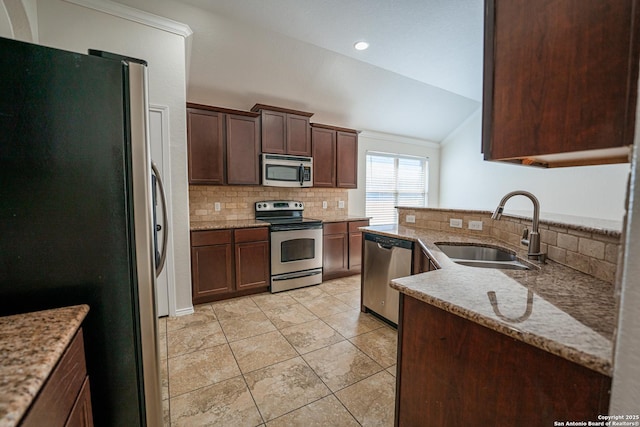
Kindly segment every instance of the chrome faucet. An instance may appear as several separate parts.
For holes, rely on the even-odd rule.
[[[533,204],[533,212],[532,229],[530,233],[525,227],[522,237],[521,243],[528,246],[528,258],[536,258],[540,263],[544,263],[546,259],[546,253],[540,252],[539,218],[540,205],[538,200],[532,193],[525,191],[513,191],[504,196],[499,203],[491,218],[495,220],[500,220],[506,203],[511,197],[519,195],[525,196],[531,200]]]

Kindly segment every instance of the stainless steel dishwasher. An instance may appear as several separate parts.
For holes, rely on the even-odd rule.
[[[362,294],[363,305],[367,311],[372,311],[397,325],[399,312],[399,292],[389,286],[390,280],[411,275],[413,242],[396,238],[364,232],[364,241],[363,289]]]

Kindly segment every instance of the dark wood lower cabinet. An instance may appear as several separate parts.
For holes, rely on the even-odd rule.
[[[398,352],[398,369],[396,399],[396,426],[415,426],[419,425],[440,426],[553,426],[555,421],[597,421],[597,415],[607,414],[611,378],[413,298],[401,293]]]
[[[191,231],[192,295],[193,305],[255,293],[267,291],[269,287],[270,269],[270,253],[267,227],[230,230]]]
[[[361,273],[362,253],[362,232],[357,228],[369,225],[369,220],[351,221],[327,223],[323,225],[323,280],[327,280]]]
[[[49,377],[20,424],[21,427],[39,427],[43,426],[60,427],[93,427],[93,421],[90,390],[86,367],[84,345],[82,328],[80,328],[65,351],[57,365]]]

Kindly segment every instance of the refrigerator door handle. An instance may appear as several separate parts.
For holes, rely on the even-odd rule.
[[[166,196],[162,180],[157,167],[153,161],[151,165],[154,174],[155,174],[161,198],[162,206],[162,215],[164,226],[160,228],[163,230],[162,245],[162,249],[159,262],[156,268],[156,277],[158,277],[163,269],[166,259],[167,252],[168,234],[168,224],[167,205]]]

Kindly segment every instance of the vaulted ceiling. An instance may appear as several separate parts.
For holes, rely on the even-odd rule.
[[[482,96],[483,0],[164,0],[157,2],[138,0],[118,0],[123,3],[188,24],[193,29],[188,76],[188,100],[247,110],[255,103],[271,104],[314,112],[313,121],[440,142],[479,107]],[[365,51],[356,51],[352,45],[359,40],[366,40],[371,46]]]

